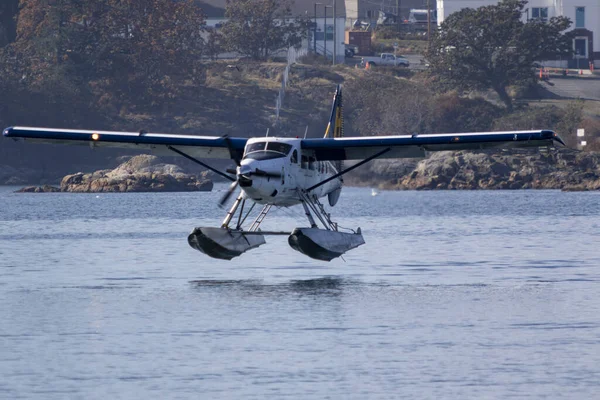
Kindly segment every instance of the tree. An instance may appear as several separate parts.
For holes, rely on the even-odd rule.
[[[491,89],[496,92],[508,110],[512,110],[512,100],[507,91],[508,86],[533,79],[534,62],[561,56],[567,56],[572,52],[570,35],[562,33],[572,24],[567,17],[553,17],[546,23],[539,21],[522,22],[526,0],[505,0],[496,5],[481,7],[476,9],[466,8],[450,15],[441,25],[438,31],[434,33],[427,55],[433,73],[439,76],[442,82],[463,90],[482,90]]]
[[[302,39],[306,36],[308,28],[308,19],[300,17],[291,17],[291,10],[293,0],[227,0],[226,13],[228,20],[223,26],[221,33],[226,47],[231,50],[258,60],[265,60],[274,53],[287,48],[300,46]]]
[[[200,68],[205,44],[202,35],[205,25],[205,19],[201,9],[191,0],[107,0],[103,1],[87,0],[21,0],[17,41],[15,45],[30,83],[45,82],[50,72],[57,71],[58,75],[75,82],[103,81],[109,84],[113,90],[126,97],[142,97],[146,95],[164,97],[174,77],[193,79]]]
[[[106,8],[106,12],[96,12],[90,28],[94,38],[93,45],[87,45],[87,51],[98,71],[128,86],[129,93],[144,90],[149,93],[153,91],[159,91],[175,77],[185,77],[193,79],[194,75],[200,67],[205,46],[205,42],[202,36],[205,26],[203,11],[190,0],[181,1],[165,0],[108,0],[103,2],[96,2],[96,9]]]

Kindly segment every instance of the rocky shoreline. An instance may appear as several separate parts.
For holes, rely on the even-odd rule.
[[[600,153],[575,151],[571,149],[557,149],[544,152],[533,150],[466,151],[433,153],[425,159],[375,160],[345,176],[345,184],[349,186],[365,186],[393,190],[478,190],[557,189],[567,191],[577,191],[600,190]],[[32,186],[19,190],[23,192],[141,192],[192,191],[211,191],[213,185],[204,172],[199,176],[187,174],[178,166],[170,164],[162,164],[158,158],[150,155],[143,155],[130,158],[113,170],[103,170],[85,174],[80,172],[63,178],[60,187],[44,186]]]
[[[37,193],[60,192],[83,193],[107,193],[130,192],[175,192],[212,191],[213,183],[204,173],[199,176],[185,173],[181,168],[175,165],[161,163],[160,158],[150,155],[140,155],[131,158],[112,170],[102,170],[91,173],[77,173],[63,177],[59,188],[49,185],[24,187],[17,192],[24,193]]]
[[[378,187],[382,189],[403,190],[445,190],[544,189],[558,189],[567,191],[600,190],[600,154],[592,152],[582,152],[569,149],[558,149],[545,152],[534,150],[481,151],[477,152],[466,151],[433,153],[427,159],[385,160],[376,160],[363,170],[359,169],[345,180],[349,185]]]

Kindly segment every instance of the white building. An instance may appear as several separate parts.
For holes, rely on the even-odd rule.
[[[357,19],[364,22],[375,24],[379,16],[380,11],[400,16],[401,20],[408,20],[411,9],[419,9],[426,8],[428,1],[433,10],[435,5],[434,0],[345,0],[347,27],[352,27],[354,23]]]
[[[345,48],[344,44],[345,36],[346,13],[345,0],[323,0],[317,1],[309,0],[295,0],[292,10],[292,16],[301,16],[308,17],[314,23],[316,20],[316,26],[311,27],[307,33],[307,39],[303,42],[303,47],[321,54],[326,54],[330,59],[333,55],[334,43],[334,36],[337,43],[336,50],[336,62],[343,63],[345,55]],[[219,28],[226,21],[225,14],[226,0],[196,0],[196,2],[203,10],[206,16],[207,26]],[[334,21],[334,7],[335,6],[336,17]],[[334,35],[334,27],[337,34]]]
[[[600,68],[600,0],[529,0],[523,15],[523,20],[538,19],[544,21],[552,17],[561,16],[567,17],[573,22],[570,29],[574,31],[573,48],[575,54],[568,60],[560,60],[548,63],[549,66],[555,66],[575,68],[588,68],[590,60],[594,62],[596,67]],[[478,8],[478,7],[498,4],[498,0],[437,0],[438,21],[440,25],[447,16],[464,8]]]

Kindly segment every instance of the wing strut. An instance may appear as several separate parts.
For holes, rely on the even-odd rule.
[[[374,159],[386,153],[392,149],[389,147],[369,157],[350,167],[314,185],[310,187],[306,190],[308,192],[331,181],[332,180],[337,178],[356,168],[357,168]]]
[[[196,163],[204,167],[225,178],[233,182],[237,182],[235,178],[220,171],[202,162],[191,156],[190,156],[183,152],[169,145],[167,148],[172,151],[182,156],[187,159]]]

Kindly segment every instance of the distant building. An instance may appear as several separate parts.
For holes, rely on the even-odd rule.
[[[594,62],[596,67],[600,68],[600,0],[529,0],[523,15],[523,20],[537,20],[544,22],[553,17],[560,16],[568,17],[572,22],[571,30],[576,34],[573,43],[574,56],[567,60],[555,60],[544,64],[557,67],[583,68],[587,69],[590,62]],[[447,16],[464,8],[477,8],[483,6],[498,4],[498,0],[437,0],[437,9],[438,23],[442,23]]]
[[[431,9],[435,10],[435,0],[349,0],[345,0],[346,6],[346,14],[348,27],[352,27],[357,20],[375,25],[380,17],[380,12],[400,17],[400,21],[408,21],[409,15],[411,9],[426,9],[429,1]]]
[[[316,27],[311,28],[307,33],[308,37],[303,43],[303,47],[313,51],[316,48],[316,53],[323,54],[326,52],[328,57],[333,57],[334,35],[333,0],[308,1],[306,0],[295,0],[292,10],[292,16],[304,16],[310,18],[314,23],[316,20]],[[225,12],[226,0],[196,0],[196,2],[203,10],[207,17],[207,26],[218,28],[226,21]],[[335,23],[337,30],[336,36],[338,44],[336,50],[336,58],[337,62],[343,62],[345,56],[344,37],[346,22],[346,10],[344,0],[336,0],[336,18]]]

